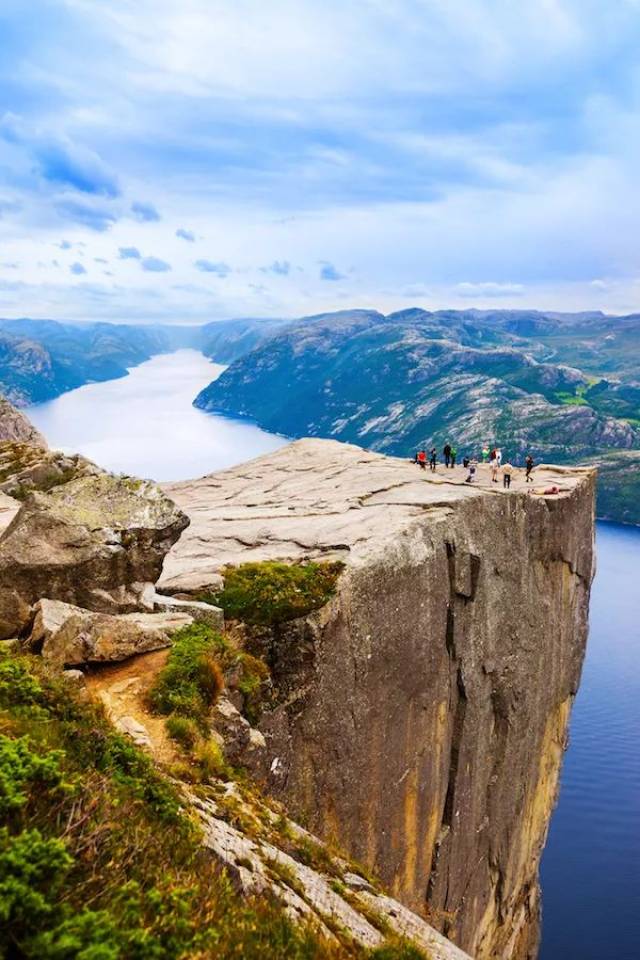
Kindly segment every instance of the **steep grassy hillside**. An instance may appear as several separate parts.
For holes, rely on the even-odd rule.
[[[179,781],[158,770],[148,756],[110,725],[101,710],[85,697],[81,701],[64,675],[47,668],[39,658],[5,651],[0,653],[0,852],[0,956],[27,960],[302,960],[427,960],[427,954],[399,941],[373,950],[363,949],[339,933],[329,938],[310,922],[294,922],[274,896],[240,894],[202,841],[202,827],[186,808]],[[236,801],[233,817],[240,820],[241,805]]]

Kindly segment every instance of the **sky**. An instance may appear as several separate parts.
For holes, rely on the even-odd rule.
[[[640,190],[640,0],[268,0],[0,0],[0,315],[194,323],[232,316],[297,316],[355,306],[381,309],[482,307],[631,312],[640,309]]]

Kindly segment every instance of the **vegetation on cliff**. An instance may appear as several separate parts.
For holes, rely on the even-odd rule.
[[[177,632],[166,665],[159,673],[150,692],[150,704],[157,712],[167,715],[171,714],[204,722],[224,683],[221,669],[215,655],[219,645],[219,640],[210,628],[202,624],[195,624]]]
[[[334,594],[339,576],[343,569],[343,564],[339,562],[314,562],[291,564],[275,561],[247,562],[224,570],[224,589],[207,599],[221,607],[228,618],[254,625],[273,625],[305,616],[326,604]]]

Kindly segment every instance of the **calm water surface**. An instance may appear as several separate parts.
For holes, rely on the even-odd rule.
[[[195,396],[225,369],[193,350],[181,350],[171,354],[158,356],[132,369],[126,378],[86,385],[48,402],[30,407],[26,412],[53,448],[82,453],[103,467],[161,481],[188,479],[230,466],[275,449],[287,442],[284,438],[270,434],[249,423],[203,412],[191,406]]]
[[[597,573],[592,592],[589,645],[580,688],[572,716],[570,745],[564,763],[559,804],[553,818],[542,865],[543,933],[541,960],[637,960],[640,956],[640,529],[600,523],[597,532]]]
[[[597,537],[598,571],[592,595],[591,632],[581,688],[573,712],[570,746],[565,760],[559,804],[553,819],[542,869],[544,915],[541,960],[637,960],[640,956],[640,530],[600,523]],[[80,388],[50,402],[30,408],[28,414],[54,447],[78,450],[105,467],[166,481],[202,475],[275,449],[286,441],[249,424],[198,411],[190,404],[197,393],[223,370],[195,351],[185,350],[157,357],[132,370],[127,378]]]

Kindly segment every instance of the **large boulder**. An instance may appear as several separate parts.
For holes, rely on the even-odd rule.
[[[134,655],[168,647],[171,642],[171,636],[175,631],[192,623],[193,619],[186,613],[151,614],[137,613],[116,616],[92,612],[64,602],[44,598],[36,604],[34,622],[27,643],[30,649],[41,652],[44,658],[62,666],[74,666],[91,663],[120,661]]]
[[[0,639],[18,635],[31,620],[31,607],[43,597],[61,600],[98,612],[115,614],[133,612],[143,607],[153,610],[151,585],[158,579],[165,555],[190,522],[183,512],[151,482],[102,473],[79,477],[43,493],[38,491],[29,496],[0,539]]]

